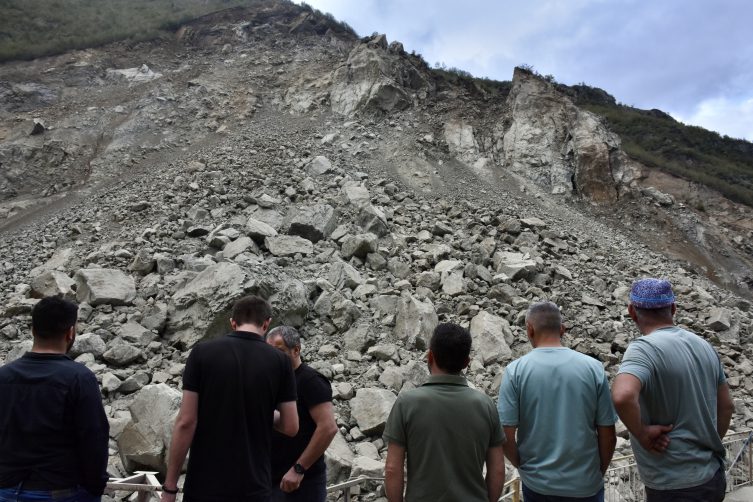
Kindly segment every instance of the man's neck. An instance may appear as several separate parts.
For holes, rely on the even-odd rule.
[[[263,331],[260,327],[253,324],[242,324],[244,325],[239,325],[235,327],[235,331],[249,332],[257,335],[263,337],[264,335]]]
[[[543,348],[562,347],[561,339],[559,335],[553,336],[545,336],[537,337],[536,344],[535,342],[534,348]]]
[[[292,363],[293,369],[294,371],[298,369],[302,364],[302,361],[300,357],[292,359]]]
[[[638,327],[643,335],[648,335],[659,329],[674,327],[674,323],[657,323],[653,324],[639,325]]]
[[[32,347],[30,352],[40,354],[52,354],[65,355],[67,352],[65,347],[58,347],[54,346],[40,345],[35,343]]]

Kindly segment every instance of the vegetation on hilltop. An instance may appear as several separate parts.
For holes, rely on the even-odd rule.
[[[208,14],[236,7],[241,7],[261,3],[261,0],[0,0],[0,62],[19,59],[29,59],[62,53],[70,50],[94,47],[121,40],[131,40],[136,41],[152,39],[187,22]],[[324,14],[304,3],[299,6],[288,0],[281,0],[281,4],[290,6],[293,14],[308,12],[320,18],[319,24],[336,32],[355,35],[353,29],[345,23],[335,20],[331,14]]]

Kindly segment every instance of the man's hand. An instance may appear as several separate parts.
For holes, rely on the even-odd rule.
[[[177,494],[169,494],[165,492],[162,492],[161,498],[161,502],[175,502]]]
[[[673,429],[673,425],[644,425],[636,436],[636,438],[644,449],[653,453],[662,454],[666,450],[669,445],[670,441],[668,434]]]
[[[284,476],[281,481],[280,486],[281,490],[286,493],[290,493],[298,489],[304,477],[304,474],[298,474],[292,466]]]

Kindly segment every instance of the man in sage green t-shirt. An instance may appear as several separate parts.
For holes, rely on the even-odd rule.
[[[632,445],[641,478],[646,487],[647,502],[682,501],[718,502],[724,499],[726,485],[723,466],[725,452],[721,440],[728,429],[734,408],[719,357],[709,343],[691,332],[674,326],[675,299],[670,282],[659,279],[643,279],[633,283],[630,295],[629,314],[643,335],[631,343],[625,353],[612,390],[613,397],[618,414],[630,432]]]
[[[561,337],[565,332],[558,306],[551,302],[541,302],[530,305],[526,317],[526,331],[534,350],[506,366],[498,403],[500,417],[507,439],[504,449],[508,459],[519,471],[523,484],[524,501],[529,502],[569,501],[590,502],[604,502],[603,475],[611,460],[616,443],[615,424],[617,417],[611,401],[608,381],[601,363],[595,359],[562,346]]]
[[[470,363],[471,335],[467,330],[455,324],[438,324],[431,339],[428,360],[431,375],[426,383],[420,387],[400,394],[390,413],[384,433],[388,446],[385,470],[386,495],[390,502],[497,502],[503,490],[505,471],[502,444],[504,439],[493,401],[485,394],[470,387],[461,372]],[[407,455],[407,490],[404,496],[404,467]],[[487,475],[482,474],[486,463]]]

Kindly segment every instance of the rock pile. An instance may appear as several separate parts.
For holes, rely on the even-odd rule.
[[[9,233],[0,242],[0,363],[14,360],[30,348],[29,313],[40,297],[55,293],[80,301],[79,335],[70,355],[97,374],[111,427],[110,475],[121,476],[138,468],[164,470],[171,425],[180,400],[181,375],[190,347],[227,331],[230,308],[237,298],[252,293],[268,297],[274,306],[274,322],[298,326],[304,337],[303,359],[332,380],[339,432],[327,454],[330,482],[381,472],[385,446],[379,436],[395,396],[426,381],[425,347],[436,324],[451,321],[470,328],[475,344],[468,379],[477,389],[495,398],[507,363],[530,350],[522,325],[529,303],[547,298],[561,306],[568,326],[566,344],[599,360],[612,377],[630,340],[638,334],[627,317],[626,296],[633,278],[650,275],[670,278],[679,297],[678,322],[711,341],[720,352],[736,402],[735,430],[753,426],[753,312],[749,301],[714,285],[690,266],[655,253],[628,234],[575,203],[552,198],[550,189],[575,171],[576,177],[589,175],[593,158],[615,156],[610,143],[591,152],[590,143],[604,137],[588,116],[568,115],[561,131],[573,131],[573,159],[543,192],[495,167],[476,165],[480,155],[496,155],[488,138],[462,120],[451,122],[444,101],[429,105],[423,100],[442,93],[400,46],[377,36],[343,45],[338,39],[302,33],[296,38],[274,36],[284,22],[241,25],[235,19],[192,32],[209,47],[233,45],[199,77],[193,75],[184,90],[166,76],[127,84],[148,86],[163,100],[149,101],[147,108],[176,146],[151,169],[95,191]],[[517,125],[515,148],[505,150],[511,163],[528,164],[522,124]],[[242,104],[255,95],[252,115],[234,116],[228,92]],[[524,81],[513,94],[516,121],[526,113]],[[198,43],[180,56],[199,68],[198,52],[214,52]],[[169,97],[180,90],[191,95],[185,107]],[[150,72],[180,76],[150,62]],[[537,169],[556,164],[551,150]],[[362,500],[377,500],[379,491],[361,493]],[[113,155],[127,165],[127,149]],[[178,136],[201,126],[201,135]],[[468,97],[455,88],[452,92],[461,102]]]

